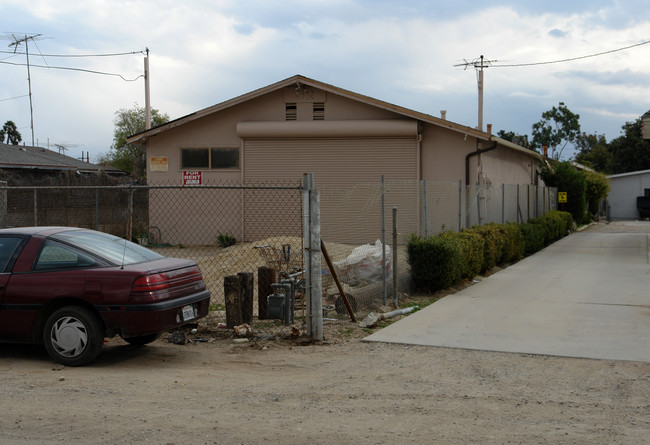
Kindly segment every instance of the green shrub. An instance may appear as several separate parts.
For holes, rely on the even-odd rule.
[[[516,261],[524,255],[536,252],[552,242],[566,235],[573,227],[572,215],[568,212],[552,211],[540,218],[532,219],[527,223],[517,224],[489,224],[466,229],[459,233],[453,232],[445,232],[435,236],[423,237],[412,234],[407,242],[407,257],[414,286],[418,289],[426,291],[434,291],[447,288],[458,282],[462,278],[470,279],[480,273],[485,272],[502,263]]]
[[[447,288],[460,280],[462,268],[461,261],[461,251],[458,240],[450,237],[434,236],[425,238],[412,234],[408,241],[407,248],[407,258],[410,266],[413,283],[416,288],[427,291],[434,291]]]
[[[520,231],[524,240],[524,254],[529,255],[542,249],[545,245],[545,228],[543,224],[530,223],[520,223],[519,225]]]
[[[477,233],[483,238],[483,263],[481,268],[481,272],[487,271],[495,267],[500,262],[503,255],[503,250],[506,243],[505,237],[499,229],[497,224],[488,224],[480,226],[476,226],[463,230],[472,233]]]
[[[509,223],[510,224],[498,224],[497,227],[501,232],[505,241],[502,254],[499,263],[509,263],[518,260],[523,256],[525,248],[523,236],[518,225]]]
[[[483,239],[480,234],[466,231],[461,232],[443,232],[440,236],[453,239],[457,242],[461,255],[461,278],[471,279],[481,272],[484,257],[483,248],[484,244]]]

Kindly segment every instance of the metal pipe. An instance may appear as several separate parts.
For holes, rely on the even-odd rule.
[[[424,233],[425,237],[428,237],[428,221],[427,200],[427,196],[426,179],[424,179],[423,182],[423,202],[424,224]]]
[[[393,221],[393,302],[396,308],[398,307],[398,286],[397,282],[398,268],[397,261],[398,257],[397,252],[398,248],[397,243],[397,208],[393,207],[392,211]]]
[[[466,173],[465,178],[465,185],[469,185],[470,181],[469,174],[469,166],[470,158],[479,155],[493,150],[497,148],[498,144],[496,141],[494,144],[484,149],[477,148],[476,152],[467,153],[465,160],[465,169]]]
[[[383,174],[381,177],[381,208],[382,240],[382,293],[383,305],[386,305],[387,299],[387,290],[386,261],[386,239],[385,208],[385,179]]]

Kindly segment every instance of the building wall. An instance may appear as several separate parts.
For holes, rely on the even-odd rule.
[[[533,158],[524,154],[505,148],[497,148],[497,149],[484,154],[480,156],[480,160],[484,179],[489,180],[489,183],[495,184],[531,184],[535,183],[535,173],[539,163]],[[470,182],[480,176],[474,172],[474,176],[470,175]],[[477,160],[473,158],[471,162],[475,167],[477,164]],[[471,171],[476,172],[476,170]]]
[[[644,195],[644,189],[650,188],[650,171],[644,171],[631,174],[614,175],[608,177],[611,189],[608,195],[607,200],[610,210],[610,218],[614,220],[635,220],[639,219],[639,214],[636,207],[636,197]]]
[[[293,86],[280,89],[169,129],[147,140],[147,178],[150,185],[183,184],[180,158],[181,148],[240,148],[239,168],[202,171],[202,184],[256,182],[275,180],[299,182],[304,173],[314,173],[317,187],[341,187],[361,183],[379,183],[382,175],[388,180],[410,180],[425,179],[438,182],[465,182],[465,156],[477,150],[476,138],[451,129],[417,121],[368,103],[309,87],[297,88]],[[159,203],[156,194],[151,194],[151,224],[163,228],[187,224],[186,233],[191,233],[191,221],[211,221],[215,228],[225,228],[240,239],[253,236],[253,231],[247,229],[247,218],[263,218],[264,201],[240,193],[237,210],[242,219],[234,222],[220,212],[219,199],[212,200],[194,211],[188,221],[169,221],[166,217],[166,206],[181,206],[192,194],[185,194],[173,202]],[[531,183],[530,164],[533,158],[503,147],[470,160],[470,183],[475,183],[479,172],[493,183]],[[356,237],[344,225],[336,229],[324,227],[324,233],[338,241]],[[149,159],[167,157],[166,171],[152,171]],[[324,121],[314,120],[313,102],[324,102]],[[296,122],[286,122],[286,103],[296,103]],[[210,234],[206,239],[169,240],[173,243],[209,243],[215,234]],[[330,199],[324,190],[321,197],[325,210]],[[401,206],[418,207],[417,199],[413,203],[399,202]],[[304,133],[305,129],[314,131],[312,135]],[[334,213],[322,219],[334,218]],[[367,224],[376,224],[376,218]]]
[[[421,178],[429,181],[452,182],[464,181],[465,175],[465,156],[476,150],[476,139],[457,132],[434,126],[430,124],[423,124],[421,131],[422,138],[421,145]]]

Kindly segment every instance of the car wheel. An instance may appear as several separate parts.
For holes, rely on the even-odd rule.
[[[68,306],[55,311],[48,319],[45,325],[43,336],[44,345],[51,358],[61,364],[68,366],[80,366],[91,362],[98,356],[103,346],[104,337],[101,322],[96,315],[84,308],[75,306]]]
[[[125,341],[134,346],[142,346],[150,343],[154,341],[160,337],[162,333],[155,333],[146,335],[124,338]]]

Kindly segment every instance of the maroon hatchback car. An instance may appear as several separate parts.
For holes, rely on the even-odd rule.
[[[208,314],[210,296],[198,266],[194,261],[165,257],[139,245],[114,236],[92,230],[66,227],[28,227],[0,230],[0,342],[43,343],[48,353],[55,361],[68,366],[84,365],[95,359],[103,348],[104,338],[118,335],[131,344],[144,345],[157,339],[163,332],[198,320]]]

